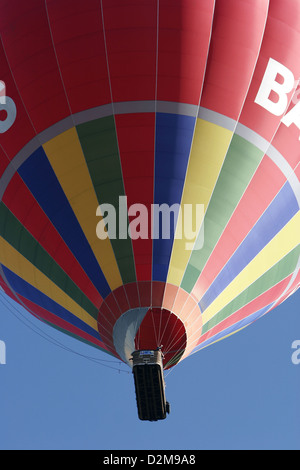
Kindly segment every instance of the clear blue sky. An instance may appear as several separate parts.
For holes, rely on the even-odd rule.
[[[151,450],[168,449],[172,450],[207,449],[300,449],[300,365],[294,365],[291,360],[293,340],[300,340],[300,291],[281,306],[252,325],[231,337],[211,346],[180,363],[167,377],[166,395],[171,404],[171,414],[163,421],[152,423],[139,421],[137,415],[132,372],[122,365],[122,369],[130,373],[119,372],[101,365],[82,356],[88,356],[103,360],[113,360],[113,358],[52,330],[18,308],[32,323],[30,328],[23,323],[4,305],[2,295],[0,307],[0,339],[6,342],[6,365],[0,365],[0,449],[147,449]],[[34,324],[44,332],[81,355],[74,354],[51,343],[32,330]],[[109,366],[119,367],[118,363],[105,363]]]

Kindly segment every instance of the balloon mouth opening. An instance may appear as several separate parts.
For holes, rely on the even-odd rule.
[[[191,295],[178,286],[158,281],[140,281],[129,284],[125,284],[111,292],[102,302],[99,311],[97,320],[100,339],[106,351],[118,358],[132,367],[132,353],[137,350],[154,350],[160,347],[164,356],[163,365],[164,369],[169,369],[189,355],[197,344],[197,339],[202,330],[202,315],[197,300]]]
[[[170,311],[163,308],[153,307],[148,309],[135,337],[135,350],[147,350],[161,348],[163,355],[163,363],[164,369],[167,369],[178,363],[185,351],[187,342],[186,331],[183,323],[180,318]]]
[[[187,339],[185,328],[181,320],[175,314],[168,310],[163,308],[144,307],[144,308],[131,309],[121,315],[116,322],[113,329],[113,342],[115,350],[122,360],[132,367],[132,354],[134,351],[149,350],[153,351],[158,350],[162,351],[163,364],[163,368],[167,369],[173,366],[180,360],[186,349]]]

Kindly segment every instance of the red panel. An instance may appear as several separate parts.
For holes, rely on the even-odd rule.
[[[6,168],[9,163],[9,160],[7,156],[4,151],[3,151],[0,146],[0,177],[2,176]]]
[[[113,340],[113,328],[117,317],[115,317],[105,300],[102,304],[99,310],[98,320],[98,328],[100,335],[102,339],[105,343],[108,350],[112,352],[115,356],[119,357],[116,352],[114,347]]]
[[[275,116],[254,102],[255,100],[270,58],[274,59],[292,71],[297,80],[300,76],[300,63],[299,59],[300,39],[300,3],[293,0],[286,0],[282,1],[276,0],[270,2],[269,14],[260,55],[245,105],[240,119],[241,123],[253,130],[266,139],[271,140],[276,132],[281,120],[281,116]]]
[[[216,3],[211,44],[205,79],[201,106],[212,110],[237,120],[247,93],[255,67],[259,52],[264,31],[268,10],[269,0],[227,0],[218,0]]]
[[[44,0],[28,0],[24,2],[17,2],[17,9],[15,2],[6,2],[1,11],[1,20],[0,27],[4,48],[17,86],[35,129],[38,133],[69,115],[69,109],[52,42]]]
[[[103,314],[102,309],[101,307],[101,315],[99,316],[97,321],[99,322],[98,327],[98,329],[102,338],[103,338],[106,343],[108,341],[106,340],[112,341],[113,326],[111,323],[109,318]]]
[[[127,296],[130,306],[130,308],[138,308],[140,305],[139,295],[138,288],[136,283],[129,283],[131,284],[127,284],[124,286]]]
[[[14,102],[16,106],[17,112],[16,120],[15,121],[11,128],[4,133],[0,134],[0,146],[4,149],[6,156],[2,159],[2,153],[0,157],[1,165],[0,172],[1,175],[7,164],[23,146],[35,136],[35,132],[27,115],[17,89],[8,63],[7,62],[5,53],[0,40],[0,80],[4,82],[6,86],[6,96],[9,96]],[[1,7],[0,9],[0,22],[1,20]]]
[[[100,310],[99,308],[98,326],[99,328],[103,324],[105,325],[106,331],[112,334],[114,324],[115,324],[116,319],[111,310],[108,306],[106,302],[104,301],[101,305]]]
[[[294,168],[298,165],[300,160],[299,156],[300,144],[300,131],[294,123],[289,127],[282,123],[279,128],[272,142],[272,144],[285,158],[292,168]],[[292,102],[288,109],[288,113],[296,104]]]
[[[141,307],[149,307],[151,304],[151,281],[146,281],[144,282],[139,282],[138,285],[139,292],[140,302]]]
[[[113,292],[106,297],[105,301],[107,305],[113,314],[116,319],[119,318],[122,313],[116,300],[113,294]]]
[[[99,310],[99,313],[97,321],[98,321],[98,327],[101,337],[105,334],[107,337],[112,338],[112,334],[114,325],[116,320],[111,311],[105,302],[103,302]]]
[[[114,289],[114,294],[116,301],[118,304],[120,311],[123,313],[130,309],[130,308],[126,294],[124,287],[125,286],[120,286],[120,287],[115,290]]]
[[[158,74],[157,99],[160,100],[187,103],[198,105],[202,88],[206,64],[211,31],[214,5],[214,0],[202,0],[201,2],[181,0],[160,0],[159,5],[158,63]]]
[[[189,297],[189,294],[185,291],[181,289],[179,289],[173,307],[173,311],[178,315],[179,315],[185,303]]]
[[[3,197],[3,202],[14,215],[56,262],[66,273],[92,302],[96,306],[100,306],[102,298],[76,259],[36,201],[31,193],[18,174],[16,173],[12,179]]]
[[[152,300],[151,305],[155,307],[160,307],[162,306],[164,293],[165,287],[166,286],[165,283],[161,282],[152,282]]]
[[[157,0],[133,0],[125,5],[123,0],[103,0],[103,11],[110,77],[112,89],[113,101],[153,100],[155,96],[156,52],[157,20]]]
[[[148,218],[148,234],[146,239],[139,238],[132,241],[137,277],[137,281],[151,279],[152,261],[151,215],[151,206],[153,202],[153,195],[154,153],[155,131],[155,117],[154,113],[146,114],[138,114],[118,115],[115,117],[118,140],[125,192],[127,199],[128,208],[137,202],[147,208]],[[140,215],[138,214],[128,219],[131,221]]]
[[[48,0],[47,3],[52,35],[63,81],[66,89],[71,109],[73,113],[105,104],[111,101],[107,67],[100,1],[96,0],[75,1],[71,0]]]
[[[163,305],[162,303],[163,308],[167,309],[168,310],[173,311],[173,306],[179,287],[176,286],[171,284],[166,284],[163,301]]]
[[[202,327],[203,326],[201,313],[199,305],[190,297],[189,297],[182,310],[180,316],[185,326],[187,333],[189,339],[195,336],[195,334],[198,339],[201,335]]]

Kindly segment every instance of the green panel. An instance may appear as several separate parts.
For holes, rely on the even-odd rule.
[[[238,203],[251,180],[264,154],[256,147],[241,137],[234,135],[227,154],[204,218],[204,244],[202,249],[193,251],[191,257],[181,284],[182,288],[189,292],[191,292],[198,278],[234,211]]]
[[[217,314],[203,326],[202,334],[205,334],[209,330],[246,305],[284,279],[293,273],[298,262],[300,254],[300,246],[298,246],[293,250],[269,270],[265,273],[238,296],[227,305]]]
[[[98,309],[85,295],[65,272],[46,251],[7,208],[2,201],[0,204],[0,235],[23,256],[62,290],[79,305],[94,318],[97,319],[98,315]]]
[[[132,243],[130,236],[125,239],[119,239],[119,222],[118,218],[119,196],[125,196],[122,170],[120,162],[114,117],[110,116],[85,123],[76,127],[92,181],[99,204],[110,204],[114,206],[117,215],[116,226],[116,239],[110,239],[121,275],[123,283],[134,282],[136,279]],[[129,223],[127,218],[127,229]]]

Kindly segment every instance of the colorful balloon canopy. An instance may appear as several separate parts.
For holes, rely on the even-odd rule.
[[[296,88],[300,75],[300,2],[294,0],[0,0],[0,283],[6,293],[43,322],[128,362],[134,349],[153,349],[161,345],[165,356],[164,368],[168,368],[189,355],[249,325],[285,300],[300,284],[300,249],[300,113]],[[96,228],[101,218],[97,212],[104,203],[119,209],[120,197],[126,197],[128,212],[136,203],[148,209],[150,223],[152,205],[203,207],[204,216],[194,222],[194,242],[180,230],[179,215],[174,212],[174,224],[169,237],[152,237],[149,223],[147,235],[98,238]],[[137,219],[120,209],[117,227]]]

